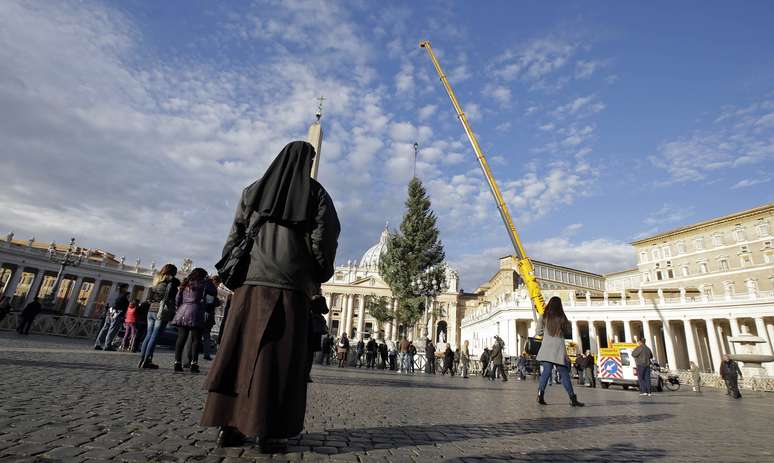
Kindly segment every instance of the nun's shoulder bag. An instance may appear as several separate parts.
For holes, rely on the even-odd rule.
[[[250,262],[250,253],[255,239],[261,227],[267,221],[263,218],[259,218],[247,231],[242,237],[234,242],[232,246],[215,265],[222,282],[227,288],[233,291],[244,284]]]

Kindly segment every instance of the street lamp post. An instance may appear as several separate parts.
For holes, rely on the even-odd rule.
[[[53,244],[52,242],[48,252],[48,259],[52,262],[59,264],[59,270],[54,284],[52,289],[46,297],[46,305],[47,305],[53,308],[57,294],[64,276],[64,272],[67,267],[76,267],[81,265],[84,256],[82,252],[75,253],[76,248],[75,243],[75,238],[71,238],[68,248],[64,255],[57,254],[54,242]]]
[[[427,339],[429,332],[428,328],[429,318],[429,313],[431,302],[433,302],[438,293],[446,290],[448,286],[444,281],[439,282],[433,275],[437,267],[429,267],[419,275],[411,283],[413,289],[416,294],[425,298],[425,308],[423,316],[423,321],[421,334],[421,338]]]

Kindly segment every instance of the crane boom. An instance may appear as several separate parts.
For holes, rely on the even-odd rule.
[[[491,192],[497,204],[500,215],[506,227],[515,252],[519,274],[524,282],[537,313],[542,315],[545,307],[545,302],[539,285],[536,279],[533,264],[526,254],[509,211],[477,139],[457,98],[433,51],[429,41],[421,41],[420,47],[425,48],[453,105],[458,117],[473,148],[481,168],[488,183]]]

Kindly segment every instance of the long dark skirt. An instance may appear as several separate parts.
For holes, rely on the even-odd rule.
[[[297,292],[260,286],[242,286],[235,291],[219,350],[210,370],[205,385],[209,392],[200,424],[207,426],[233,426],[246,435],[267,438],[285,438],[295,436],[303,430],[307,393],[306,371],[309,301],[305,295]]]

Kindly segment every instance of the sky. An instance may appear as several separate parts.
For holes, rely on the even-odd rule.
[[[413,164],[413,142],[420,144],[417,174],[429,191],[449,263],[459,270],[463,289],[473,290],[498,270],[497,258],[512,253],[508,237],[470,146],[420,40],[430,39],[490,162],[530,258],[600,273],[622,270],[636,265],[630,242],[658,232],[771,202],[774,196],[774,3],[762,1],[735,2],[502,2],[174,1],[0,1],[0,232],[64,243],[74,235],[82,245],[106,249],[133,262],[179,263],[187,257],[209,270],[219,257],[242,188],[257,179],[286,142],[305,137],[322,94],[324,138],[319,178],[334,200],[342,225],[337,263],[358,259],[377,240],[387,221],[393,229],[400,223]]]

